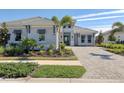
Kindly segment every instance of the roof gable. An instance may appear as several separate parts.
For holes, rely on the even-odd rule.
[[[46,25],[46,26],[50,25],[54,25],[54,22],[51,20],[46,18],[38,17],[32,17],[34,18],[30,18],[18,20],[6,22],[7,26],[19,26],[23,25],[21,26],[26,25]]]
[[[96,33],[99,32],[88,28],[78,27],[80,26],[75,26],[74,29],[75,32],[85,32],[92,33]]]

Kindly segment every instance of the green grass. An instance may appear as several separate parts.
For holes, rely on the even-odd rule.
[[[0,54],[3,54],[5,50],[3,46],[0,46]]]
[[[78,78],[82,76],[86,71],[84,67],[80,66],[69,66],[55,65],[45,65],[41,66],[35,71],[34,72],[32,75],[32,77],[37,78]]]
[[[6,57],[2,56],[1,55],[0,60],[78,60],[76,56],[64,57],[41,57],[43,56],[39,57]]]
[[[5,78],[12,78],[25,77],[31,73],[33,72],[31,71],[33,71],[39,66],[37,64],[31,63],[0,63],[0,77]]]

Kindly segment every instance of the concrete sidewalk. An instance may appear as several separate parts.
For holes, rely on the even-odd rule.
[[[37,63],[41,65],[77,65],[81,66],[81,63],[77,60],[0,60],[0,63],[4,62],[2,63],[9,62],[7,63],[16,62],[14,63],[23,62],[21,63],[30,62]]]
[[[17,79],[0,79],[0,83],[124,83],[124,79],[120,80],[108,79],[86,79],[78,78],[80,79],[74,78],[19,78]]]

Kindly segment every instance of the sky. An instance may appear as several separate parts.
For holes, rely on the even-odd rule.
[[[68,15],[72,17],[72,18],[76,20],[76,25],[79,26],[92,29],[99,31],[104,31],[102,32],[110,30],[113,23],[116,22],[120,21],[120,22],[124,23],[124,10],[110,9],[0,9],[0,23],[3,22],[5,22],[15,20],[26,18],[41,16],[42,17],[46,17],[51,19],[53,15],[54,16],[58,16],[58,17],[60,20],[63,16]]]

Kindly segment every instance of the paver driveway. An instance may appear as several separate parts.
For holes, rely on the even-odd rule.
[[[72,47],[73,50],[76,55],[79,59],[81,63],[87,70],[87,71],[82,78],[93,79],[124,79],[124,57],[122,56],[117,55],[103,50],[102,48],[96,47]]]

